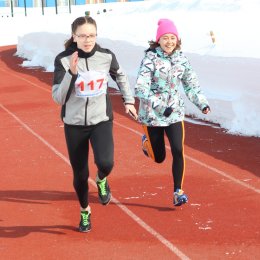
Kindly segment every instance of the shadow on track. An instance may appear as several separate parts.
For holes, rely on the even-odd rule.
[[[72,226],[62,225],[54,225],[52,226],[19,226],[1,227],[0,225],[0,238],[15,238],[24,237],[32,233],[45,233],[59,235],[66,235],[66,231],[65,233],[64,230],[74,231],[78,230],[76,228]]]
[[[64,191],[56,191],[52,190],[48,191],[40,190],[3,190],[1,191],[0,192],[0,201],[10,202],[15,203],[38,204],[49,204],[53,201],[77,201],[76,195],[74,191],[70,192]],[[91,203],[97,203],[99,204],[97,192],[90,192],[89,195],[89,199]]]

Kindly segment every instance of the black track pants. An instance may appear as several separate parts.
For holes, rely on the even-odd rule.
[[[91,143],[94,155],[95,163],[98,169],[98,174],[100,179],[102,179],[110,174],[112,170],[114,163],[114,146],[112,128],[113,130],[113,125],[112,121],[106,121],[93,126],[86,126],[64,125],[65,135],[70,162],[73,170],[73,185],[78,197],[80,204],[82,208],[86,208],[89,203],[88,198],[88,194],[89,186],[88,188],[89,168],[88,164],[89,150],[89,143]]]
[[[172,166],[172,172],[174,184],[174,192],[177,189],[182,189],[182,184],[183,184],[185,164],[184,155],[184,122],[178,122],[166,127],[155,127],[143,126],[146,135],[153,154],[150,154],[150,156],[155,162],[160,163],[165,160],[166,152],[165,147],[164,132],[169,140],[172,155],[173,159]]]

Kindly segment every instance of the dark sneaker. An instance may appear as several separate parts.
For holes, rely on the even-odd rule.
[[[147,142],[148,141],[146,136],[145,133],[142,137],[142,150],[144,154],[148,157],[149,157],[148,153],[144,145],[146,141]]]
[[[96,180],[96,184],[97,184],[99,200],[101,204],[106,205],[110,202],[111,198],[111,194],[109,185],[108,184],[107,179],[105,178],[102,180],[98,180],[98,177]]]
[[[81,211],[81,219],[79,225],[79,231],[82,232],[89,232],[91,229],[91,223],[90,219],[91,213],[88,211]]]
[[[188,198],[187,195],[185,195],[183,190],[179,189],[178,189],[174,192],[173,199],[173,204],[176,206],[181,206],[181,205],[186,203],[188,202]]]

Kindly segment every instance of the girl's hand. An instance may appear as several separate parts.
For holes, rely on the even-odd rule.
[[[76,51],[71,55],[70,62],[70,70],[72,74],[77,75],[78,71],[77,72],[78,57],[78,52]]]
[[[125,104],[125,112],[131,116],[134,120],[137,120],[138,116],[135,108],[134,105],[130,104]]]
[[[211,111],[209,106],[205,106],[207,107],[203,108],[202,113],[207,114]]]

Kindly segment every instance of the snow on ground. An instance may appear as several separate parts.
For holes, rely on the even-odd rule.
[[[152,1],[121,3],[93,4],[82,6],[72,6],[72,12],[68,13],[68,7],[59,7],[57,16],[54,8],[45,8],[43,16],[41,8],[27,8],[27,17],[24,16],[24,8],[15,8],[14,17],[10,17],[10,10],[6,8],[0,8],[0,29],[1,35],[0,46],[17,44],[17,55],[26,59],[22,66],[42,66],[48,71],[53,71],[53,59],[64,47],[64,41],[70,37],[70,25],[76,17],[85,15],[85,11],[89,11],[91,16],[98,22],[98,35],[97,42],[104,47],[111,49],[116,55],[122,66],[128,74],[131,85],[134,86],[138,69],[149,40],[155,39],[158,18],[171,18],[177,26],[183,43],[182,48],[184,52],[189,58],[200,79],[201,86],[209,100],[212,112],[208,115],[204,115],[192,104],[186,98],[186,113],[196,118],[209,121],[218,124],[230,133],[251,136],[260,136],[260,84],[260,36],[258,32],[260,1],[256,0],[176,0],[166,1]],[[215,34],[216,42],[212,42],[210,35],[210,30]]]

